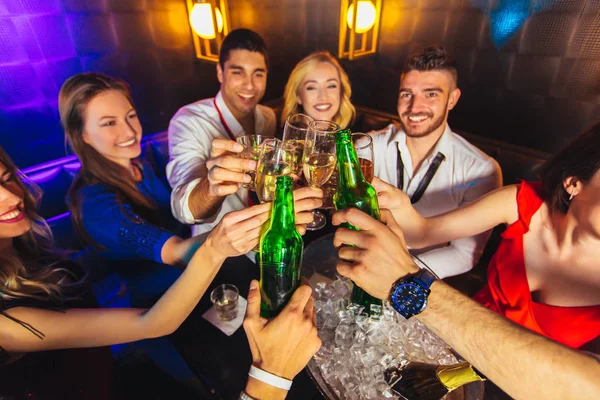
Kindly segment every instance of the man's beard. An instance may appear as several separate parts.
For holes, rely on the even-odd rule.
[[[446,106],[444,110],[437,119],[433,120],[429,126],[423,132],[419,133],[414,132],[410,131],[403,121],[403,118],[400,118],[400,124],[402,128],[406,135],[410,137],[417,138],[424,137],[430,134],[439,128],[445,121],[448,106]],[[408,118],[411,113],[406,111],[403,115],[404,118]]]

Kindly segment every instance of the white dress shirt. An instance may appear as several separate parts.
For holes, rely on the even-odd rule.
[[[243,209],[248,206],[248,189],[241,188],[235,193],[227,196],[218,211],[210,217],[203,219],[195,219],[189,208],[189,195],[195,187],[206,175],[205,165],[209,158],[213,139],[218,138],[231,139],[224,126],[214,105],[214,98],[209,98],[182,107],[171,119],[168,130],[169,153],[170,159],[166,167],[166,176],[173,190],[171,196],[171,207],[174,216],[183,223],[193,224],[191,233],[195,236],[209,231],[229,212]],[[258,105],[255,110],[255,134],[274,136],[276,127],[276,116],[272,109],[266,106]],[[243,128],[228,108],[219,92],[216,97],[216,103],[225,121],[231,132],[236,138],[245,135]]]
[[[418,170],[414,171],[404,131],[394,123],[382,130],[370,132],[372,136],[375,156],[374,174],[384,181],[393,185],[398,186],[397,166],[399,150],[404,164],[404,185],[403,190],[409,197],[413,195],[438,152],[442,153],[445,157],[420,200],[413,205],[418,212],[426,217],[442,214],[468,204],[485,194],[501,186],[502,178],[500,167],[496,161],[463,138],[451,131],[448,125],[431,153],[422,163]],[[492,231],[488,231],[477,236],[459,239],[447,244],[411,252],[417,255],[441,278],[457,275],[469,271],[477,262]]]

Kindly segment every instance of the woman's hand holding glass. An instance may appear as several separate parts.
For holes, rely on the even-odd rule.
[[[294,173],[295,166],[293,157],[294,147],[275,138],[272,138],[265,141],[262,146],[261,154],[259,158],[255,182],[257,196],[261,202],[271,202],[274,200],[277,176],[290,175]]]
[[[334,134],[340,129],[338,125],[328,121],[313,121],[309,126],[305,142],[303,158],[303,170],[306,181],[310,187],[320,187],[328,181],[334,172],[336,165],[336,150]],[[307,230],[317,230],[323,228],[326,222],[325,216],[321,213],[313,210],[314,222],[307,225]]]
[[[303,114],[293,114],[288,117],[284,126],[283,135],[283,141],[294,148],[293,155],[294,166],[295,164],[294,172],[298,177],[302,171],[304,146],[306,137],[310,123],[314,121],[310,116]]]
[[[259,243],[261,226],[269,220],[272,203],[263,203],[238,211],[231,212],[225,215],[210,233],[205,242],[224,258],[237,256],[248,253]],[[296,226],[300,234],[304,234],[306,230],[306,225],[313,220],[312,210],[322,205],[322,190],[315,188],[304,187],[294,191],[294,202]]]

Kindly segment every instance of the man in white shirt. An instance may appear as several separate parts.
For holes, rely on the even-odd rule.
[[[211,230],[226,213],[249,206],[248,190],[240,187],[242,183],[250,182],[250,176],[241,172],[256,168],[255,161],[238,158],[233,153],[239,153],[244,149],[234,141],[245,134],[275,135],[276,117],[272,109],[258,104],[265,92],[268,67],[268,60],[265,43],[257,33],[246,29],[237,29],[230,32],[222,43],[217,70],[217,76],[221,86],[216,97],[202,100],[182,107],[171,119],[168,130],[170,159],[166,168],[167,178],[172,188],[171,203],[174,216],[182,222],[193,225],[192,234],[197,235]]]
[[[457,69],[443,48],[429,48],[410,59],[401,76],[398,103],[400,126],[392,124],[380,131],[372,132],[375,157],[374,173],[381,179],[400,188],[410,196],[416,210],[426,217],[441,214],[465,205],[502,185],[502,177],[500,167],[496,161],[458,135],[452,132],[447,123],[448,112],[456,106],[461,93],[457,86]],[[478,236],[460,239],[442,246],[414,251],[440,278],[456,275],[469,271],[479,259],[490,232]]]

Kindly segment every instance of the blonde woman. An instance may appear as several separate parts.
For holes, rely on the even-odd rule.
[[[328,51],[314,52],[303,59],[296,65],[289,78],[284,91],[284,106],[281,118],[281,124],[283,125],[288,116],[295,113],[303,113],[316,120],[323,120],[332,121],[344,128],[348,127],[353,121],[355,114],[355,109],[350,100],[351,96],[351,86],[347,75],[336,59]]]

